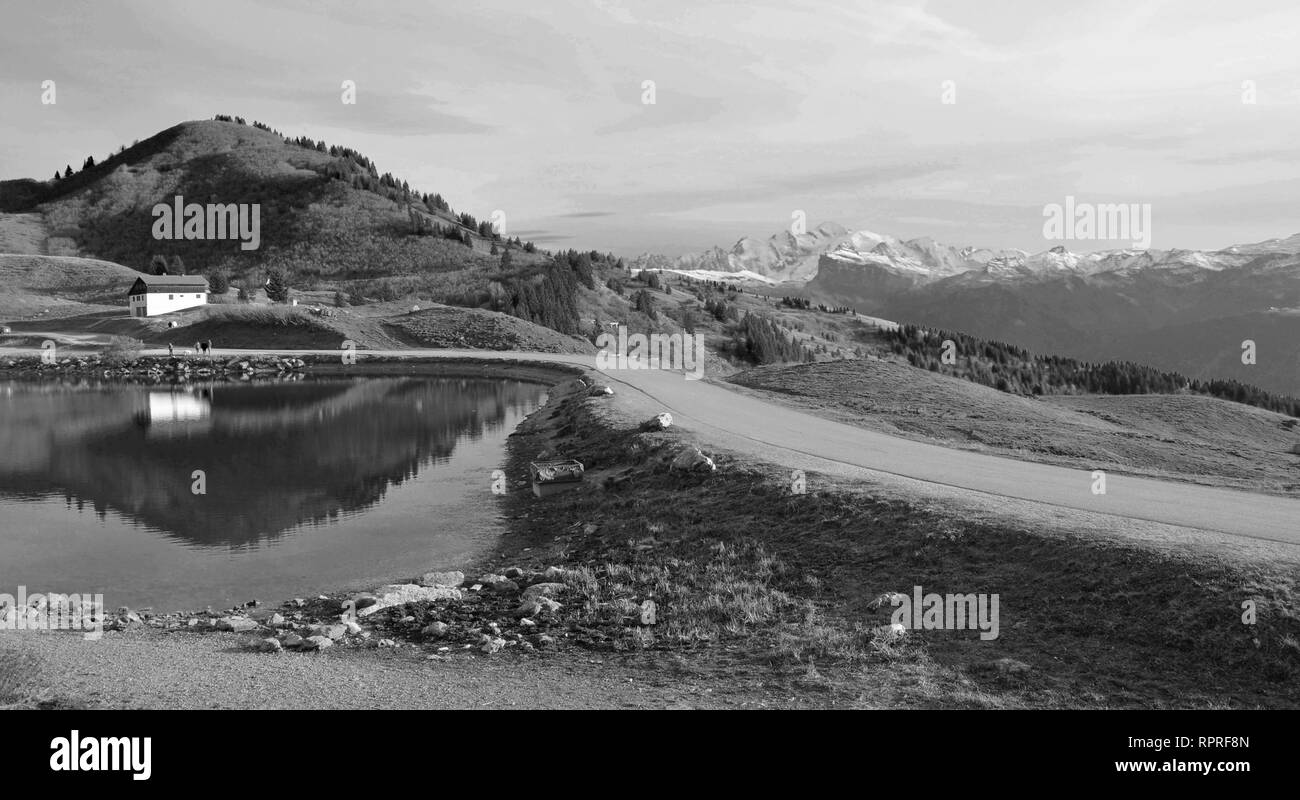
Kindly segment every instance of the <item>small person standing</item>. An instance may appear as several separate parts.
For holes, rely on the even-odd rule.
[[[168,346],[169,357],[174,357],[174,349],[173,344],[169,342],[167,346]]]

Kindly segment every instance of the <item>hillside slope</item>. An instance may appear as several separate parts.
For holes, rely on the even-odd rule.
[[[0,254],[50,254],[48,229],[41,214],[33,212],[19,214],[0,213]]]
[[[427,289],[466,290],[463,273],[438,282],[437,275],[496,267],[500,257],[489,251],[513,249],[516,262],[525,265],[546,260],[523,242],[500,236],[468,214],[456,214],[440,196],[421,194],[386,173],[381,176],[372,161],[352,150],[304,138],[290,139],[257,122],[253,125],[223,119],[183,122],[57,181],[0,181],[0,211],[21,213],[67,253],[112,260],[137,269],[148,269],[153,256],[180,257],[189,273],[222,271],[257,284],[268,269],[284,270],[296,287],[314,288],[323,281],[360,282],[416,273],[426,276]],[[178,195],[187,202],[258,205],[260,247],[244,251],[236,239],[154,239],[152,209],[157,203],[171,204]]]
[[[120,264],[95,259],[61,256],[0,254],[0,284],[6,288],[0,295],[0,319],[7,320],[42,316],[55,317],[107,310],[118,306],[124,315],[126,291],[140,274]]]
[[[1295,418],[1210,397],[1183,395],[1084,395],[1035,398],[1017,396],[908,365],[873,359],[851,361],[755,368],[730,378],[734,384],[761,391],[764,397],[801,409],[814,409],[836,420],[894,435],[970,450],[1089,470],[1095,469],[1289,495],[1300,495],[1300,457],[1288,451],[1300,441]]]

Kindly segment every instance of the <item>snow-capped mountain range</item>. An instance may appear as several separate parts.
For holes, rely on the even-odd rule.
[[[728,250],[718,247],[673,259],[649,254],[633,259],[630,268],[660,270],[696,278],[772,284],[785,283],[805,284],[813,280],[826,263],[876,268],[916,286],[968,273],[970,279],[1001,280],[1070,274],[1084,276],[1155,269],[1217,271],[1241,266],[1264,254],[1300,254],[1300,235],[1254,244],[1233,246],[1219,251],[1119,249],[1080,254],[1059,245],[1035,254],[1018,249],[960,248],[925,237],[905,240],[865,230],[850,231],[835,223],[825,223],[802,235],[784,231],[763,240],[745,236]]]
[[[901,322],[911,322],[1021,345],[1035,351],[1092,360],[1133,360],[1196,377],[1230,377],[1274,391],[1300,396],[1300,235],[1211,251],[1117,249],[1080,255],[1060,246],[1031,254],[1017,249],[957,248],[926,238],[906,240],[826,223],[805,234],[780,233],[766,240],[743,238],[729,250],[718,248],[674,259],[646,255],[632,261],[632,269],[653,269],[740,285],[769,294],[798,294],[822,303]],[[1251,365],[1242,362],[1242,341],[1255,341],[1261,357]]]

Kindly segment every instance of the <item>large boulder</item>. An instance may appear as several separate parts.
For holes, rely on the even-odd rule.
[[[713,460],[707,456],[697,447],[688,447],[677,454],[670,463],[670,469],[680,471],[690,471],[711,472],[716,471],[717,467]]]
[[[509,594],[519,592],[519,585],[514,581],[502,575],[489,573],[480,577],[476,582],[498,594]]]
[[[283,647],[282,643],[278,640],[274,638],[262,638],[264,639],[255,640],[251,647],[259,652],[274,653],[282,652]]]
[[[673,423],[673,419],[671,414],[667,412],[663,412],[640,424],[640,429],[644,431],[659,431],[666,430],[671,427]]]
[[[442,586],[423,587],[417,584],[395,584],[382,587],[375,592],[377,603],[358,611],[358,616],[368,616],[386,608],[402,605],[406,603],[427,602],[442,600],[462,600],[462,593],[458,588]]]

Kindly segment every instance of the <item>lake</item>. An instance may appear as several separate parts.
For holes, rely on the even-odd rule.
[[[273,602],[327,591],[370,587],[435,569],[458,568],[489,549],[504,528],[490,474],[504,464],[506,438],[518,423],[545,401],[545,385],[487,378],[404,377],[152,386],[0,382],[0,592],[103,593],[106,607],[151,607],[160,612],[228,607],[255,599]]]

